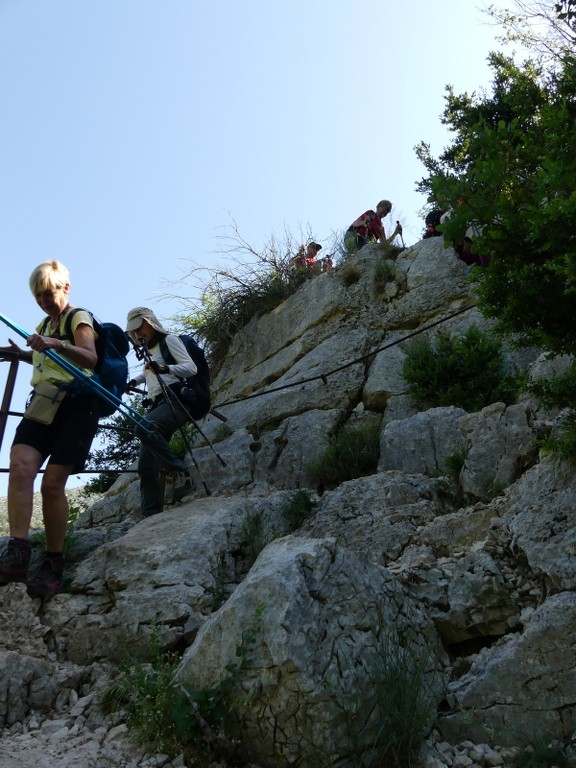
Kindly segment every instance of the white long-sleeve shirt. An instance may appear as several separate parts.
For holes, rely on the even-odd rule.
[[[160,374],[163,383],[168,386],[183,378],[196,375],[197,371],[197,366],[189,355],[181,339],[176,334],[169,334],[165,337],[167,346],[176,363],[167,365],[170,371],[166,374]],[[157,376],[152,370],[145,370],[133,378],[137,385],[146,383],[148,397],[153,399],[162,392]],[[149,349],[151,358],[163,366],[167,364],[162,355],[159,342]]]

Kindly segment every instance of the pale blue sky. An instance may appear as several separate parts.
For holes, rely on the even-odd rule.
[[[100,317],[123,325],[128,308],[147,303],[166,319],[182,309],[179,299],[158,296],[188,294],[185,286],[169,286],[194,262],[208,266],[223,259],[216,253],[233,217],[243,237],[258,248],[273,234],[307,231],[324,244],[384,196],[395,204],[387,225],[401,219],[406,245],[419,240],[423,227],[419,212],[426,201],[413,190],[424,170],[414,155],[414,145],[425,139],[438,153],[449,139],[439,119],[448,82],[461,92],[489,85],[488,52],[497,48],[495,30],[476,2],[449,0],[393,3],[380,0],[141,0],[0,0],[0,252],[6,273],[0,292],[0,312],[30,332],[41,316],[28,290],[28,274],[41,262],[56,257],[71,269],[71,303],[89,307]],[[22,365],[14,408],[21,407],[28,391],[29,369]],[[0,466],[7,467],[11,428],[0,451]],[[6,475],[0,475],[0,495],[4,495]],[[2,390],[8,365],[0,366]],[[5,326],[0,345],[10,334]]]

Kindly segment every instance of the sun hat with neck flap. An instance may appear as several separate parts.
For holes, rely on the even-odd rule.
[[[126,328],[126,332],[131,335],[140,327],[143,321],[145,321],[153,328],[160,333],[167,335],[168,331],[163,326],[152,310],[146,307],[136,307],[128,312]]]

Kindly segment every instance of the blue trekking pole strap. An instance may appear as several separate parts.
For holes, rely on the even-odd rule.
[[[96,381],[82,370],[52,350],[46,349],[43,353],[75,378],[93,390],[99,397],[115,407],[125,416],[136,424],[139,428],[145,432],[150,432],[142,423],[142,416],[119,398],[110,392],[97,381]],[[5,315],[0,314],[0,320],[21,336],[26,339],[31,335],[10,320]]]

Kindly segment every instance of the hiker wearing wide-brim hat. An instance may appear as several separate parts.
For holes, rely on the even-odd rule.
[[[69,513],[65,489],[69,474],[83,469],[98,427],[99,410],[97,397],[87,389],[72,391],[73,375],[59,366],[49,355],[56,354],[80,369],[87,377],[91,377],[97,360],[93,319],[89,311],[71,308],[69,301],[70,279],[67,268],[57,260],[40,264],[30,275],[29,285],[36,301],[46,316],[33,333],[26,337],[26,349],[20,349],[10,338],[10,346],[0,349],[0,359],[8,359],[10,355],[33,365],[32,380],[33,392],[23,417],[16,429],[11,449],[8,491],[8,512],[10,527],[10,538],[0,554],[0,585],[12,582],[26,582],[29,593],[34,596],[50,595],[60,587],[64,568],[63,549]],[[31,548],[29,538],[34,482],[42,465],[46,460],[41,486],[46,549],[31,565]]]
[[[126,331],[136,346],[145,351],[143,371],[128,382],[128,391],[134,391],[145,383],[147,396],[144,402],[149,407],[144,420],[145,426],[156,430],[168,441],[177,430],[190,420],[190,415],[177,395],[184,379],[196,375],[197,367],[179,336],[168,332],[152,310],[146,307],[136,307],[127,313]],[[144,440],[139,449],[138,472],[140,479],[141,515],[147,517],[161,512],[164,504],[164,489],[160,473],[161,461]],[[161,341],[164,341],[174,363],[167,363],[163,355]]]

